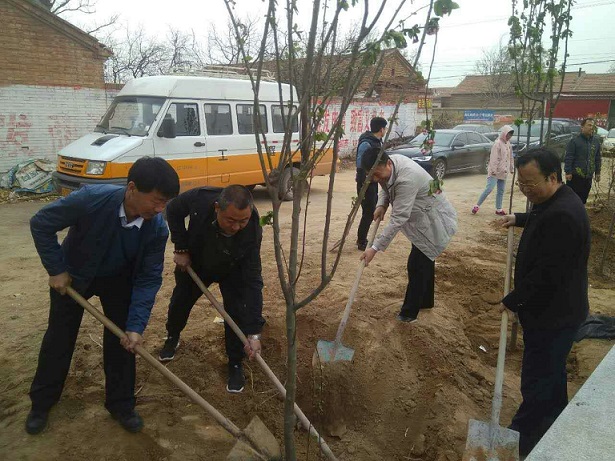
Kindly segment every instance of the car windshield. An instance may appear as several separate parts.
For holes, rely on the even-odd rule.
[[[130,136],[146,136],[157,115],[165,101],[165,98],[147,97],[122,96],[116,97],[98,125],[96,126],[95,131],[105,133],[124,134]]]
[[[611,138],[615,138],[615,128],[611,129],[608,133],[608,137]]]
[[[444,147],[449,147],[456,133],[444,132],[439,131],[435,130],[434,145]],[[427,135],[421,134],[412,140],[409,146],[414,147],[419,147],[424,141]]]

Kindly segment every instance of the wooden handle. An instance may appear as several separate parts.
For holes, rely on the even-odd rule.
[[[343,314],[335,339],[335,344],[331,356],[334,357],[340,344],[350,313],[350,311],[358,290],[359,284],[365,265],[365,261],[363,258],[359,264],[353,285],[346,305]],[[382,218],[378,218],[375,222],[369,236],[366,248],[370,248],[372,245]]]
[[[175,375],[150,354],[142,347],[142,346],[136,345],[135,351],[164,376],[175,385],[196,404],[203,408],[208,413],[223,427],[236,438],[245,439],[243,432],[179,378]],[[77,292],[72,287],[68,287],[67,292],[78,304],[91,314],[116,336],[122,339],[127,337],[126,333],[122,330],[93,306]]]
[[[508,320],[508,311],[504,310],[501,317],[500,334],[498,350],[498,355],[496,371],[496,376],[494,390],[494,395],[492,405],[492,413],[491,420],[494,425],[499,425],[499,420],[502,403],[502,393],[506,347]],[[512,225],[508,228],[507,243],[507,256],[506,271],[504,289],[504,297],[510,292],[512,265],[512,257],[514,237],[514,229]]]
[[[199,277],[190,266],[186,268],[187,272],[203,293],[226,322],[240,339],[244,345],[248,345],[248,341],[245,335],[226,311],[220,303],[212,294]],[[294,405],[294,412],[305,429],[309,431],[312,436],[317,439],[321,449],[330,461],[336,461],[336,457],[328,446],[323,438],[322,438],[296,403]],[[267,376],[274,384],[283,397],[286,398],[286,390],[283,385],[267,364],[259,353],[256,353],[256,360]]]

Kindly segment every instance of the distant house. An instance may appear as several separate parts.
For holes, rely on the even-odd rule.
[[[93,128],[117,90],[107,88],[104,82],[104,63],[113,53],[93,37],[50,12],[34,0],[0,0],[0,16],[2,20],[0,31],[0,114],[0,172],[5,171],[17,163],[34,158],[45,158],[54,160],[58,150]]]
[[[599,124],[603,126],[615,126],[615,74],[590,74],[580,71],[566,73],[560,98],[555,108],[554,116],[559,117],[579,119],[589,116],[596,116]],[[459,85],[451,89],[445,89],[440,97],[441,111],[456,111],[489,109],[497,113],[510,113],[516,116],[521,112],[521,100],[515,93],[515,81],[512,75],[502,75],[497,77],[480,75],[471,75],[465,77]],[[548,104],[544,111],[548,114]],[[436,94],[442,89],[435,89]]]

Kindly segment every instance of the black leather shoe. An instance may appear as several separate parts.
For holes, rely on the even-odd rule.
[[[111,416],[120,423],[121,426],[127,431],[133,433],[137,433],[142,430],[144,425],[143,420],[137,412],[133,408],[133,410],[115,413],[111,413]]]
[[[25,429],[28,434],[33,435],[39,434],[41,432],[46,428],[48,421],[49,412],[31,410],[28,415],[25,424]]]

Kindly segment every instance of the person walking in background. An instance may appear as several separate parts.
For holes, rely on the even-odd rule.
[[[35,245],[42,262],[49,275],[50,295],[50,310],[47,330],[42,341],[36,373],[30,389],[32,406],[24,427],[29,434],[38,434],[46,427],[50,410],[59,401],[69,370],[84,310],[65,292],[71,287],[87,299],[95,295],[99,297],[105,315],[127,334],[122,341],[105,328],[103,339],[103,364],[105,376],[105,409],[129,432],[140,432],[144,423],[135,409],[135,347],[140,344],[158,291],[161,287],[164,255],[168,232],[162,213],[168,201],[179,193],[179,178],[173,167],[161,158],[142,157],[133,164],[128,173],[127,186],[105,185],[87,185],[44,207],[31,218],[30,225]],[[68,233],[62,244],[58,243],[57,232],[68,228]]]
[[[370,122],[370,131],[367,131],[360,136],[357,146],[356,165],[356,172],[357,194],[359,194],[362,188],[366,178],[366,172],[363,168],[361,163],[362,155],[369,149],[374,147],[381,148],[382,144],[382,139],[385,134],[387,122],[383,117],[373,117]],[[370,183],[361,202],[362,214],[357,233],[357,244],[358,250],[363,251],[366,249],[367,241],[367,236],[372,220],[378,198],[378,187],[377,183]]]
[[[497,184],[496,203],[496,209],[495,213],[498,215],[505,215],[506,213],[502,207],[506,181],[508,173],[514,173],[514,164],[510,140],[515,132],[509,125],[505,125],[501,128],[499,137],[494,143],[491,150],[488,168],[488,174],[486,187],[480,196],[477,203],[472,209],[472,214],[476,214],[482,204],[492,191]]]
[[[577,330],[586,318],[589,310],[588,291],[588,265],[591,233],[587,213],[579,197],[569,188],[562,184],[560,159],[549,150],[541,148],[529,152],[518,159],[518,186],[533,206],[530,212],[505,216],[502,220],[503,227],[517,226],[523,229],[517,253],[514,275],[514,288],[502,301],[500,310],[508,309],[518,314],[523,331],[524,346],[521,375],[521,392],[523,400],[509,427],[520,433],[520,455],[525,456],[532,450],[563,410],[568,403],[566,362]]]
[[[588,118],[582,121],[580,133],[569,141],[566,150],[564,165],[566,184],[574,190],[584,204],[586,203],[591,187],[594,174],[597,182],[600,182],[601,162],[601,142],[599,136],[594,135],[595,127],[594,119]]]

